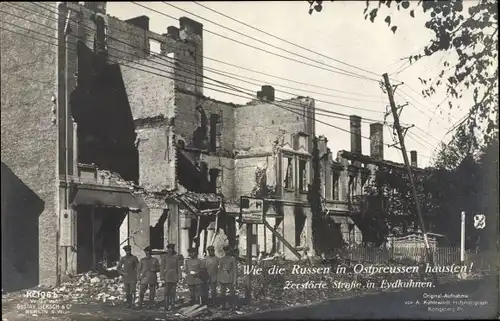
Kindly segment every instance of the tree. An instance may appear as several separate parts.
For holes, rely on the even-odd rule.
[[[379,213],[376,225],[388,228],[387,233],[403,233],[406,228],[416,227],[418,221],[412,199],[411,185],[407,173],[404,169],[389,166],[379,166],[376,172],[375,179],[365,187],[365,194],[371,197],[384,200],[385,207],[380,212],[378,202],[369,202],[367,210],[368,214],[365,216],[371,219],[372,213]],[[433,171],[419,171],[414,174],[417,192],[422,211],[427,218],[436,212],[437,203],[433,196],[436,187],[428,183]]]
[[[466,157],[477,155],[480,151],[478,142],[474,133],[468,131],[465,127],[460,126],[448,144],[441,143],[440,149],[434,162],[436,167],[451,170],[457,168]]]
[[[446,235],[452,245],[458,246],[460,239],[460,215],[461,211],[466,211],[466,221],[467,249],[474,250],[477,246],[480,250],[495,249],[499,240],[497,231],[499,222],[498,209],[498,134],[487,145],[474,155],[467,153],[468,144],[456,143],[452,148],[462,156],[458,159],[454,153],[443,152],[441,156],[442,162],[445,166],[430,168],[415,173],[415,179],[418,197],[426,221],[432,224],[431,231]],[[374,180],[365,189],[366,195],[373,197],[385,197],[387,205],[382,215],[372,215],[378,212],[376,204],[367,209],[370,218],[375,217],[378,221],[386,224],[397,232],[401,230],[401,222],[416,222],[415,210],[411,199],[409,179],[406,172],[400,169],[389,167],[379,167]],[[486,228],[482,230],[475,229],[473,223],[475,214],[485,214],[487,223]]]
[[[498,134],[491,139],[482,151],[478,161],[479,165],[479,176],[477,180],[479,184],[478,201],[479,206],[478,211],[486,216],[486,226],[484,230],[480,231],[481,235],[481,247],[488,249],[496,249],[497,253],[500,247],[498,229],[499,223],[499,207],[498,198],[499,188],[498,184],[499,172],[499,165],[498,161],[499,149],[499,140]],[[500,264],[500,261],[497,254],[497,264]]]
[[[322,205],[321,192],[320,161],[318,145],[318,138],[314,136],[313,141],[312,159],[313,169],[313,175],[311,184],[308,187],[308,193],[307,198],[311,209],[312,215],[313,244],[314,250],[318,255],[329,253],[328,239],[328,234],[332,232],[330,220],[324,218]]]
[[[485,125],[484,139],[487,143],[498,130],[498,69],[497,65],[498,53],[498,5],[496,0],[482,0],[465,3],[461,0],[453,1],[401,1],[382,0],[378,1],[366,1],[366,7],[363,13],[365,19],[375,22],[376,18],[385,10],[396,7],[398,11],[407,12],[413,19],[417,13],[426,14],[428,18],[423,27],[434,31],[434,37],[421,53],[406,57],[411,64],[424,57],[428,57],[440,52],[454,52],[457,57],[457,62],[443,61],[443,68],[434,79],[419,79],[424,87],[422,91],[423,97],[429,97],[436,93],[436,88],[442,86],[446,88],[447,98],[461,98],[465,90],[472,90],[474,100],[467,116],[457,127],[465,127],[473,130]],[[309,14],[322,11],[324,1],[308,1],[310,5]],[[384,21],[395,34],[399,27],[392,22],[392,14],[387,14]],[[448,102],[450,110],[455,107],[452,103]],[[463,12],[468,5],[468,12]]]

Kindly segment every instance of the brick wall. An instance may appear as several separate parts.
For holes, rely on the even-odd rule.
[[[113,62],[119,60],[126,60],[128,61],[138,59],[147,56],[147,50],[149,50],[148,31],[140,28],[130,23],[118,19],[109,15],[101,14],[105,21],[107,28],[107,43],[109,60]],[[94,37],[96,28],[96,24],[90,19],[94,12],[77,3],[73,3],[69,2],[67,7],[73,11],[72,31],[73,29],[91,50],[94,46]]]
[[[275,177],[276,179],[275,168],[276,163],[275,158],[271,155],[267,156],[235,159],[235,165],[234,182],[235,198],[239,198],[241,196],[247,196],[251,195],[252,190],[257,186],[256,175],[257,170],[266,170],[266,177],[267,185],[275,185]]]
[[[176,118],[175,122],[176,140],[183,140],[186,147],[205,149],[210,149],[210,114],[217,114],[222,116],[220,148],[219,156],[215,155],[203,157],[209,168],[218,168],[223,170],[223,193],[227,198],[236,199],[243,195],[250,195],[256,185],[255,176],[257,170],[266,168],[267,180],[267,185],[276,185],[276,159],[273,155],[273,147],[276,140],[293,145],[292,134],[299,132],[311,132],[311,122],[304,110],[299,114],[282,109],[272,104],[263,104],[243,106],[236,106],[196,96],[192,93],[178,90],[176,96]],[[227,156],[231,157],[235,150],[238,154],[233,167],[230,159],[224,158]],[[311,100],[301,99],[292,102],[296,103],[301,102],[306,106],[310,106]],[[203,139],[195,138],[199,133]],[[229,164],[221,166],[222,162]],[[196,109],[198,105],[202,109]]]
[[[221,131],[220,151],[222,155],[232,154],[234,147],[235,123],[234,112],[235,108],[232,104],[201,97],[191,92],[179,90],[176,93],[176,117],[175,121],[176,131],[176,139],[184,141],[186,147],[196,147],[202,149],[209,149],[210,141],[210,115],[215,114],[220,116],[221,123],[220,127]],[[200,145],[194,138],[197,130],[197,136],[204,139],[197,139],[204,142]]]
[[[309,133],[309,150],[312,150],[312,139],[314,132],[314,123],[311,115],[314,110],[314,101],[307,98],[298,98],[286,102],[302,108],[295,107],[293,110],[277,107],[285,105],[279,102],[273,103],[255,103],[236,108],[235,113],[235,149],[241,159],[236,162],[235,184],[240,188],[238,196],[248,194],[255,184],[255,175],[256,165],[260,168],[266,168],[266,161],[270,161],[267,167],[267,185],[276,185],[283,180],[279,176],[280,168],[274,147],[276,143],[280,146],[286,143],[293,147],[293,135],[299,132]],[[294,194],[289,200],[297,199]],[[299,194],[299,200],[306,199]],[[255,166],[249,168],[250,164]]]
[[[209,170],[214,168],[220,170],[219,174],[221,181],[221,192],[226,199],[234,199],[236,194],[235,193],[235,160],[230,158],[222,157],[215,155],[203,155],[202,160],[207,163],[208,172]]]
[[[137,146],[139,157],[139,182],[147,191],[154,191],[169,190],[175,188],[176,184],[175,169],[175,149],[172,143],[173,137],[173,130],[168,126],[160,125],[137,130],[138,140]]]
[[[57,164],[57,126],[51,122],[53,117],[51,96],[56,93],[56,40],[40,36],[22,29],[4,24],[4,28],[32,36],[36,39],[1,30],[1,81],[2,85],[1,96],[1,159],[3,164],[38,198],[44,203],[43,210],[35,219],[38,225],[38,237],[30,244],[38,249],[35,260],[39,278],[37,283],[46,284],[56,283],[57,259],[57,196],[56,172]],[[43,12],[42,16],[8,7],[1,3],[2,11],[10,12],[39,24],[16,18],[5,14],[1,20],[34,30],[47,35],[53,36],[57,27],[55,16],[35,6],[30,6],[31,10]],[[18,220],[24,220],[23,216],[28,214],[21,211],[16,213],[4,213],[4,202],[10,202],[4,199],[4,186],[2,186],[2,217],[15,214]],[[43,3],[47,7],[51,6],[55,11],[55,3]],[[4,245],[2,241],[4,247],[15,247],[13,243]],[[42,38],[53,45],[40,41]],[[2,177],[4,172],[2,165]]]
[[[273,142],[285,135],[289,136],[294,133],[301,131],[309,133],[314,133],[310,112],[308,106],[314,106],[314,101],[307,98],[298,98],[286,102],[294,105],[294,111],[284,109],[277,106],[287,106],[279,101],[273,104],[265,103],[251,104],[237,108],[235,112],[235,118],[237,121],[235,124],[235,149],[239,151],[240,155],[247,154],[255,154],[272,152]],[[303,105],[300,109],[296,106]]]
[[[154,56],[149,59],[142,59],[137,62],[121,65],[122,76],[136,129],[137,137],[137,145],[139,157],[139,183],[149,190],[173,189],[175,185],[175,151],[174,132],[172,124],[172,120],[175,114],[174,97],[174,82],[172,78],[173,68],[167,69],[165,66],[165,71],[153,70],[144,66],[155,67],[155,63],[169,58]],[[145,65],[138,67],[139,63]],[[142,71],[135,68],[144,69]]]
[[[158,67],[157,63],[162,63],[169,64],[164,60],[171,61],[166,57],[154,56],[146,59],[140,59],[135,62],[127,63],[120,65],[122,76],[130,106],[134,120],[150,118],[156,117],[162,115],[166,118],[174,117],[174,91],[173,68],[164,66],[160,70],[154,69]]]

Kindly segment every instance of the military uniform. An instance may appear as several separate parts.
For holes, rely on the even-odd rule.
[[[176,288],[178,282],[181,277],[182,257],[174,252],[172,246],[174,245],[169,245],[172,250],[172,252],[162,255],[161,260],[160,274],[160,278],[164,281],[165,295],[165,309],[168,310],[175,305]]]
[[[135,299],[137,279],[137,270],[139,263],[139,261],[137,257],[131,254],[127,253],[127,255],[122,257],[121,258],[118,265],[117,270],[121,277],[122,281],[124,284],[126,301],[128,306],[131,307]],[[129,251],[131,250],[131,246],[125,246],[123,250]]]
[[[191,303],[194,304],[199,303],[202,294],[202,290],[203,280],[204,266],[203,261],[196,257],[191,257],[186,259],[185,264],[186,274],[186,283],[189,287],[191,298]],[[196,249],[191,249],[190,253],[196,252]]]
[[[212,304],[214,304],[217,296],[217,276],[218,272],[219,258],[215,255],[210,255],[204,258],[204,264],[206,271],[206,279],[204,293],[205,298],[205,302],[209,302],[209,293],[210,295],[210,300]]]
[[[232,307],[234,304],[235,289],[234,287],[237,281],[237,262],[235,258],[229,254],[230,249],[225,249],[226,255],[220,258],[219,261],[217,279],[221,286],[221,295],[227,300],[224,300],[225,305],[230,304]],[[226,294],[229,289],[229,297],[226,297]]]
[[[262,278],[261,286],[260,290],[257,293],[257,295],[262,295],[265,293],[269,286],[275,283],[275,279],[274,275],[270,274],[269,275],[269,270],[272,266],[274,263],[274,261],[272,257],[266,257],[266,255],[262,255],[264,256],[258,264],[262,271],[261,280]]]
[[[160,265],[158,259],[150,256],[148,257],[146,256],[140,260],[137,272],[138,279],[140,283],[139,300],[139,305],[142,306],[143,301],[146,290],[149,288],[149,301],[151,305],[154,303],[156,291],[157,281],[157,275],[156,273],[160,271]],[[145,248],[145,252],[151,251],[150,247]]]

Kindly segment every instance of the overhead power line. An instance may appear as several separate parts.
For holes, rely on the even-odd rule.
[[[374,81],[378,83],[380,81],[375,79],[361,76],[350,73],[341,72],[315,65],[302,61],[292,58],[260,48],[238,40],[231,38],[209,30],[204,27],[204,31],[229,40],[251,48],[268,53],[269,54],[273,55],[292,61],[297,62],[301,64],[307,65],[321,70],[328,71],[333,73],[347,76],[367,80]],[[149,7],[140,4],[132,1],[132,3],[156,13],[160,14],[164,16],[172,19],[178,21],[178,18]]]
[[[294,110],[293,108],[282,106],[275,102],[265,102],[277,107],[306,118],[311,119],[328,126],[345,132],[350,133],[350,130],[342,128],[320,120],[316,120],[314,117],[306,116],[303,112]],[[165,78],[175,80],[194,85],[194,83],[185,82],[178,79],[166,76],[166,75],[146,70],[132,66],[128,65],[129,68],[145,72]],[[58,45],[49,41],[47,41],[25,34],[1,27],[0,28],[2,30],[3,30],[31,38],[37,41],[39,41],[58,47]],[[57,38],[52,36],[37,32],[24,27],[21,27],[37,34],[45,36],[52,39],[56,40]],[[244,94],[249,95],[253,98],[253,94],[249,94],[241,90],[235,90]],[[15,27],[20,27],[10,23],[3,21],[2,22]],[[371,138],[361,135],[361,137],[369,140]],[[137,64],[137,61],[130,60],[131,63]],[[233,86],[229,85],[227,86],[230,88]],[[145,66],[150,68],[150,66]],[[393,145],[389,147],[394,147]]]
[[[402,95],[401,95],[399,90],[395,92],[395,94],[404,100],[411,106],[421,113],[424,116],[430,120],[432,120],[432,117],[431,117],[424,112],[423,110],[416,106],[407,99],[409,98],[406,98]],[[401,91],[401,93],[402,93],[404,94],[405,93]]]
[[[376,73],[362,68],[342,61],[328,56],[318,52],[289,41],[284,39],[265,31],[246,23],[213,9],[202,4],[196,1],[192,1],[196,4],[206,9],[218,14],[231,20],[237,22],[250,28],[254,30],[258,31],[274,38],[299,48],[318,55],[336,62],[365,72],[369,73],[378,77],[380,75]]]
[[[345,129],[316,119],[303,114],[303,111],[299,111],[289,106],[288,107],[282,106],[277,103],[273,102],[266,102],[269,104],[274,105],[280,108],[291,112],[298,115],[302,116],[306,118],[315,120],[316,122],[324,124],[328,126],[345,132],[350,133],[350,130]],[[141,71],[156,75],[162,77],[194,85],[194,83],[187,82],[177,79],[165,76],[166,75],[153,72],[135,67],[131,66],[127,66],[130,68]],[[30,36],[26,34],[21,33],[11,30],[0,27],[1,30],[3,30],[31,38],[38,41],[44,42],[50,45],[57,46],[57,44],[42,40],[38,38]],[[388,147],[397,148],[395,146],[383,143]],[[49,35],[38,33],[39,34],[51,38]],[[367,139],[371,138],[361,135],[361,137]],[[31,80],[40,82],[42,82],[34,79],[29,79]],[[330,117],[334,117],[336,116],[327,115]],[[133,61],[129,62],[136,63],[138,62]],[[240,92],[244,93],[248,95],[248,94],[242,91]],[[286,101],[285,104],[289,104]],[[58,38],[52,37],[54,39]],[[223,90],[219,92],[224,92]],[[243,95],[239,97],[244,97]],[[249,94],[251,96],[253,94]],[[234,95],[233,93],[230,94]]]
[[[176,9],[184,12],[208,22],[223,28],[231,31],[235,33],[274,48],[296,56],[328,67],[341,71],[349,75],[356,76],[363,79],[370,79],[365,76],[343,69],[330,65],[324,63],[299,54],[295,52],[290,51],[283,48],[269,43],[248,35],[244,33],[227,27],[219,23],[203,17],[184,9],[178,7],[168,2],[162,1],[165,4]],[[136,5],[138,3],[132,2]],[[208,31],[206,32],[213,33]]]
[[[358,93],[340,90],[312,84],[298,81],[287,78],[282,77],[255,70],[240,66],[229,63],[216,59],[210,57],[204,56],[204,59],[206,59],[230,66],[236,68],[248,71],[259,74],[278,79],[287,81],[306,86],[322,89],[328,90],[334,92],[338,92],[360,96],[376,98],[380,98],[374,95],[370,95],[363,93]]]
[[[204,67],[204,69],[210,72],[214,70],[220,72],[220,74],[229,78],[237,79],[239,78],[248,79],[261,82],[259,83],[266,83],[274,86],[277,88],[279,87],[302,91],[305,92],[317,95],[320,95],[335,98],[350,100],[366,102],[377,103],[386,103],[382,100],[377,101],[373,100],[354,98],[352,97],[340,96],[328,94],[306,90],[280,84],[275,84],[259,79],[243,76],[233,73],[225,71],[221,71],[214,68]],[[235,76],[233,77],[225,76],[227,75]]]
[[[125,65],[129,68],[140,71],[159,76],[165,78],[192,85],[196,85],[196,83],[187,81],[173,77],[169,77],[165,74],[161,74],[148,70],[142,69],[128,65]],[[129,60],[119,57],[111,55],[107,55],[113,58],[119,59],[122,63],[131,63],[139,65],[144,67],[153,69],[158,70],[165,73],[169,71],[160,69],[143,64],[133,59]],[[2,30],[23,36],[55,46],[59,47],[57,44],[22,33],[12,30],[1,27],[0,26],[0,30]],[[21,28],[39,35],[47,37],[51,39],[57,40],[57,38],[52,36],[41,33],[21,26],[17,26],[13,24],[3,21],[0,22],[16,27]],[[214,88],[207,87],[208,89],[227,94],[230,94],[238,97],[231,92],[224,91]],[[68,51],[77,52],[76,50],[67,47]],[[217,87],[221,87],[220,85],[208,84],[209,85],[213,85]],[[246,98],[248,98],[244,96],[239,96],[239,97]]]
[[[411,91],[417,95],[417,97],[422,97],[422,94],[417,92],[414,88],[409,85],[405,83],[402,84],[407,87],[411,90]],[[441,104],[446,101],[449,97],[447,96],[438,104],[436,106],[437,109],[441,109],[442,112]],[[419,100],[415,99],[421,106],[428,108],[428,106],[423,105]],[[411,98],[409,99],[413,99],[413,97],[407,93],[404,94],[409,97]],[[450,115],[448,116],[454,120],[457,120],[452,116]],[[430,101],[430,103],[435,104],[434,102]],[[444,120],[442,117],[440,118]]]
[[[323,123],[331,127],[333,127],[347,132],[351,132],[348,130],[346,130],[342,128],[337,127],[327,123],[322,122],[317,120],[318,122]],[[284,106],[277,105],[275,106],[286,109]],[[39,34],[43,35],[47,37],[51,37],[51,36],[39,33]],[[5,29],[3,28],[5,30],[13,32],[12,31],[12,30]],[[248,95],[248,93],[241,91],[239,92],[242,92]],[[137,63],[136,61],[132,61],[130,62]],[[369,139],[368,137],[364,137],[362,138]],[[166,76],[164,75],[158,75],[164,77]],[[298,113],[296,114],[302,115],[302,113]],[[28,36],[29,35],[21,34],[22,35]],[[151,68],[150,66],[146,66],[146,67]],[[250,94],[250,96],[253,96],[253,94]],[[51,38],[58,39],[54,37],[53,37]],[[275,103],[271,103],[274,105],[276,104]],[[51,43],[49,43],[53,45],[55,44]],[[231,87],[234,87],[232,86],[228,85]],[[288,110],[290,111],[290,109],[287,109]],[[292,112],[294,111],[292,110],[291,110]],[[29,30],[32,31],[34,30]],[[136,69],[138,68],[133,68]],[[137,69],[140,70],[142,69]],[[142,58],[141,56],[140,58]],[[143,69],[142,71],[144,71]],[[164,71],[163,69],[162,71]]]
[[[173,77],[169,77],[163,74],[159,74],[148,70],[141,69],[128,65],[127,67],[163,77],[192,85],[196,85],[196,82],[190,82],[179,79]],[[162,72],[168,72],[167,70],[161,69],[143,64],[135,60],[130,60],[124,59],[120,57],[109,55],[111,58],[115,58],[121,60],[122,62],[126,62],[136,64],[148,68]],[[229,94],[233,96],[244,98],[253,98],[253,93],[244,92],[245,88],[239,87],[243,90],[237,89],[236,91],[247,94],[245,96],[237,95],[231,92],[224,91],[217,89],[207,87],[208,89],[223,93]],[[53,39],[58,39],[52,36],[41,33],[31,29],[15,25],[8,22],[2,21],[4,23],[12,26],[21,28],[34,33],[40,35]],[[20,33],[9,29],[2,28],[2,30],[11,32],[50,44],[56,46],[56,44],[29,36],[29,35]],[[291,102],[287,101],[283,102],[279,102],[285,104],[286,104],[289,109],[297,110],[297,105]],[[329,114],[319,114],[332,117],[331,113],[338,115],[343,115],[343,114],[332,112],[327,113]],[[216,87],[222,87],[221,85],[213,84],[207,84]],[[240,86],[228,85],[233,88]],[[68,48],[68,50],[76,52],[75,50]],[[194,78],[182,77],[194,80]],[[227,86],[223,87],[227,89]],[[57,29],[51,28],[55,30]]]
[[[380,99],[380,97],[375,95],[370,95],[365,93],[348,91],[332,88],[326,87],[304,82],[302,82],[295,80],[270,74],[265,72],[252,69],[234,64],[229,63],[221,60],[204,55],[203,58],[204,59],[235,68],[266,76],[269,77],[286,81],[310,87],[327,90],[327,91],[336,92],[352,95],[374,98]],[[15,7],[13,3],[4,4],[25,11],[35,13],[35,14],[42,15],[40,12],[34,11],[27,8],[23,7],[18,4]],[[131,35],[135,36],[137,35],[129,31],[114,27],[118,31]],[[37,3],[30,3],[36,6],[44,9],[49,11],[52,10]],[[216,71],[218,69],[212,68]],[[77,21],[71,20],[77,23]]]
[[[323,109],[319,108],[315,109],[319,111],[324,111],[331,114],[344,116],[348,117],[349,115],[344,114]],[[147,51],[142,48],[134,47],[127,43],[119,40],[112,37],[109,38],[120,42],[124,44],[143,51],[145,52]],[[371,122],[380,122],[380,120],[376,120],[364,117],[363,121],[367,120]],[[330,102],[323,101],[322,102],[328,103],[339,106],[347,107],[349,106]],[[364,110],[363,108],[359,108],[350,106],[348,107]],[[40,6],[42,8],[46,10],[51,11],[50,10],[44,7]],[[249,89],[241,87],[238,87],[245,90],[249,90]],[[164,60],[170,64],[172,64],[172,62]],[[170,65],[168,66],[164,64],[161,64],[168,67],[172,67]],[[210,79],[211,78],[205,77],[202,74],[202,77]],[[317,115],[322,115],[326,116],[327,115],[317,113],[319,114]],[[214,90],[211,88],[207,87],[207,89]],[[126,52],[122,52],[128,54],[130,55],[130,53]],[[209,84],[219,87],[221,87],[213,84]],[[91,28],[85,27],[89,30]],[[139,58],[144,58],[142,57],[136,56]],[[294,93],[290,93],[290,94],[295,95]],[[56,14],[58,13],[56,12],[52,12]],[[34,4],[38,6],[40,5],[36,4]],[[77,23],[79,22],[73,21]],[[157,63],[159,62],[155,62],[153,63]],[[226,88],[225,86],[222,88]],[[367,111],[371,111],[373,110],[369,110]],[[39,12],[34,12],[37,13]],[[151,66],[146,66],[149,67]],[[217,91],[220,92],[222,91]]]
[[[380,113],[378,111],[371,109],[343,104],[319,99],[315,99],[316,101],[335,106],[343,107],[349,109],[358,110],[375,113]],[[132,48],[137,49],[149,54],[150,53],[142,48],[140,48],[132,45],[124,41],[115,38],[111,36],[108,36],[109,39],[116,41]],[[153,63],[164,66],[168,67],[172,67],[172,62],[163,57],[159,57],[161,61],[165,61],[169,65],[159,62],[153,62]],[[277,90],[288,94],[297,96],[301,96],[300,94],[288,92],[279,89]],[[124,53],[128,55],[132,55],[130,53],[119,50],[120,49],[115,49],[116,51]],[[348,115],[337,112],[331,112],[338,115],[350,116]],[[263,84],[258,84],[245,81],[247,83],[261,86]],[[51,10],[47,8],[43,8],[46,10],[53,13],[58,13]],[[186,62],[181,62],[190,65],[195,65],[194,63]],[[88,26],[83,26],[87,29],[91,30]],[[248,88],[239,87],[242,89],[249,90]],[[143,58],[145,57],[135,56],[138,58]],[[202,75],[203,78],[207,78],[206,76]],[[323,111],[330,112],[332,111],[324,110]],[[220,74],[225,73],[223,70]],[[16,16],[20,19],[22,17]],[[73,22],[77,23],[76,21],[72,20]],[[218,69],[210,68],[216,70]],[[376,119],[372,121],[377,121]],[[53,17],[49,17],[53,19]]]
[[[237,19],[230,16],[221,12],[206,6],[196,1],[193,1],[195,4],[220,15],[231,20],[239,23],[252,29],[279,40],[301,49],[305,50],[309,52],[331,60],[349,67],[360,70],[378,77],[381,75],[374,72],[349,63],[343,61],[326,55],[303,46],[297,44],[290,41],[277,36]]]

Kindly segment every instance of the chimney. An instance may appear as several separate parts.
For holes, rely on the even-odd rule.
[[[321,157],[326,154],[327,154],[327,143],[328,141],[326,137],[322,135],[320,135],[317,140],[317,145],[320,158]]]
[[[144,30],[149,31],[149,22],[150,18],[148,16],[142,15],[144,16],[141,16],[125,20],[125,22],[135,26]]]
[[[273,102],[275,99],[275,91],[273,87],[268,85],[265,85],[261,87],[261,91],[258,91],[257,93],[257,97],[259,100]]]
[[[189,18],[185,17],[181,17],[179,20],[180,26],[180,30],[185,32],[186,37],[187,36],[191,35],[195,35],[201,37],[202,37],[203,28],[202,24]]]
[[[84,2],[84,7],[96,13],[106,14],[106,6],[107,2]]]
[[[178,28],[174,26],[171,26],[167,27],[167,36],[173,38],[173,39],[178,40],[179,38],[179,28]]]
[[[418,167],[417,156],[417,151],[413,150],[411,151],[410,152],[410,163],[412,167]]]
[[[370,125],[370,156],[376,159],[384,159],[384,154],[383,131],[383,124],[379,123],[373,123],[371,124]]]
[[[187,64],[183,67],[185,71],[180,73],[186,75],[182,77],[190,77],[191,80],[193,75],[197,75],[194,78],[194,84],[190,81],[191,84],[183,84],[177,83],[176,86],[186,90],[192,91],[198,94],[203,94],[203,87],[204,80],[203,75],[204,71],[203,64],[203,25],[200,23],[186,17],[182,17],[178,20],[180,25],[179,32],[179,39],[183,41],[188,48],[186,51],[187,55],[183,55],[180,61]]]
[[[350,122],[351,144],[351,151],[352,153],[361,154],[362,152],[361,139],[361,117],[355,115],[351,115],[350,118]]]

